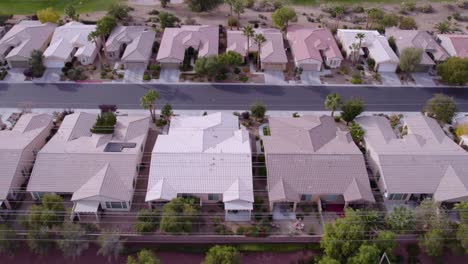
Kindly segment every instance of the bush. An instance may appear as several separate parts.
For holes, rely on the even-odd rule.
[[[117,106],[113,104],[103,104],[99,105],[99,107],[100,111],[101,109],[101,113],[110,112],[116,112],[117,110]]]
[[[404,16],[400,18],[400,23],[399,28],[405,30],[417,29],[418,28],[415,20],[411,17]]]
[[[412,12],[416,10],[416,4],[413,2],[402,2],[400,6],[400,11],[401,13],[405,13]]]
[[[357,65],[356,68],[357,70],[362,71],[364,70],[364,67],[361,65]]]
[[[368,57],[367,62],[369,68],[373,70],[375,66],[375,62],[376,63],[374,59],[370,57]]]
[[[249,80],[249,77],[245,75],[241,75],[239,78],[239,80],[245,83],[246,82]]]
[[[144,74],[143,79],[145,81],[150,81],[151,79],[150,75],[146,74]]]
[[[167,123],[167,121],[163,119],[158,119],[156,122],[156,126],[159,127],[164,127]]]
[[[154,9],[149,12],[147,13],[150,15],[159,15],[160,12],[158,10]]]
[[[362,82],[361,76],[359,72],[355,72],[355,74],[354,72],[350,81],[353,84],[361,84]]]
[[[245,7],[248,8],[252,8],[254,6],[255,2],[255,0],[245,0],[244,3]]]
[[[424,4],[419,7],[418,6],[418,11],[422,12],[423,13],[432,13],[434,10],[431,4],[427,3],[424,3]]]
[[[91,133],[102,134],[113,134],[114,130],[114,127],[117,121],[117,119],[114,113],[112,112],[106,112],[98,116],[96,122],[92,128],[90,129]]]
[[[4,80],[8,73],[5,69],[2,69],[0,73],[0,80]]]
[[[233,17],[229,17],[228,19],[228,23],[227,23],[229,27],[237,27],[238,23],[238,22],[237,18]]]
[[[341,116],[337,115],[334,116],[334,121],[336,122],[340,122],[341,118]]]
[[[441,76],[443,82],[454,85],[463,85],[468,82],[468,58],[464,58],[452,57],[437,66],[437,72],[439,76]]]
[[[161,212],[154,210],[143,209],[138,212],[137,217],[137,223],[135,223],[134,227],[136,232],[143,233],[154,232],[158,230],[159,226]]]

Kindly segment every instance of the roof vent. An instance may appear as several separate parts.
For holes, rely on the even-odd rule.
[[[123,152],[121,151],[125,148],[134,148],[136,147],[136,143],[123,143],[115,142],[111,142],[107,144],[104,150],[104,152]]]

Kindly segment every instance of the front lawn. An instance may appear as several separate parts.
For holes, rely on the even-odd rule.
[[[105,10],[113,3],[121,0],[0,0],[0,13],[11,14],[33,14],[37,11],[48,7],[52,7],[54,9],[59,12],[63,12],[64,8],[70,3],[73,3],[79,12],[82,13]]]

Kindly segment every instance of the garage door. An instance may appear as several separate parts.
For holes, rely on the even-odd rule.
[[[284,64],[263,64],[263,69],[266,70],[273,70],[280,71],[284,70]]]
[[[124,66],[126,69],[131,68],[137,68],[135,69],[142,68],[146,68],[146,64],[141,62],[126,62],[125,61]]]
[[[8,61],[9,66],[12,68],[28,68],[29,66],[29,65],[28,61]]]
[[[64,67],[64,63],[63,61],[55,60],[45,60],[44,62],[44,66],[47,68],[62,68]]]
[[[319,64],[315,64],[307,63],[305,64],[300,64],[300,66],[303,70],[308,71],[320,71],[321,65]]]
[[[181,64],[177,63],[161,63],[160,66],[161,64],[161,68],[170,69],[179,69],[179,68]]]
[[[378,65],[378,72],[395,72],[396,70],[397,65],[396,64],[388,63],[382,63]]]

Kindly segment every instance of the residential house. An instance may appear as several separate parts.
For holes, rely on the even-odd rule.
[[[9,30],[0,41],[0,62],[3,63],[7,62],[10,68],[25,68],[29,67],[29,61],[31,52],[35,50],[44,51],[48,44],[56,26],[55,24],[47,23],[42,24],[38,21],[23,20]]]
[[[117,121],[113,134],[94,134],[89,131],[96,122],[97,115],[83,112],[79,112],[66,116],[57,132],[38,154],[27,189],[34,199],[40,199],[44,193],[54,193],[62,195],[73,202],[72,216],[76,216],[80,219],[84,216],[95,215],[99,220],[99,214],[102,210],[128,212],[132,204],[132,199],[140,168],[141,161],[149,127],[149,118],[140,116],[117,116]]]
[[[260,34],[264,36],[266,40],[261,46],[260,58],[262,70],[273,70],[284,71],[288,62],[283,41],[283,36],[280,30],[274,29],[266,29],[258,28],[254,29],[255,35]],[[233,51],[238,53],[245,58],[247,57],[247,38],[242,31],[227,31],[227,51]],[[254,38],[250,38],[249,43],[249,52],[258,53],[258,44],[255,43]]]
[[[343,48],[346,52],[348,59],[352,59],[355,55],[359,57],[363,56],[365,58],[370,57],[375,60],[375,65],[374,70],[378,72],[395,72],[399,64],[399,60],[397,56],[390,46],[389,46],[387,38],[375,30],[366,30],[344,29],[338,29],[337,35],[338,40],[341,41]],[[364,34],[364,38],[361,40],[357,39],[358,33]],[[355,50],[360,47],[359,46],[359,42],[362,48],[358,51]],[[359,51],[359,55],[355,54]]]
[[[146,200],[152,206],[169,201],[177,197],[194,197],[200,200],[200,205],[209,204],[213,205],[220,202],[224,202],[225,217],[227,221],[249,221],[254,200],[251,155],[251,148],[248,131],[239,125],[238,116],[218,112],[204,116],[178,117],[172,117],[168,134],[158,136],[152,154],[150,172]]]
[[[116,26],[108,38],[105,45],[105,52],[108,59],[113,60],[120,60],[123,64],[125,68],[146,68],[151,58],[153,50],[153,45],[155,41],[155,33],[150,27],[142,26]]]
[[[439,202],[454,202],[468,200],[468,153],[447,136],[439,125],[436,120],[421,114],[414,114],[404,118],[401,130],[392,128],[387,118],[380,116],[366,116],[358,118],[357,121],[365,131],[364,139],[367,151],[366,155],[371,168],[377,180],[377,184],[387,203],[417,202],[421,200],[431,198]]]
[[[440,44],[450,56],[455,57],[464,58],[468,58],[468,35],[454,34],[440,34],[436,36],[440,42]]]
[[[297,25],[290,25],[287,30],[287,39],[291,48],[292,54],[294,57],[295,66],[301,68],[305,71],[320,71],[322,68],[322,64],[330,68],[339,68],[343,59],[343,57],[333,35],[329,29],[323,28],[314,28]]]
[[[100,49],[101,45],[100,40],[97,44],[88,39],[89,34],[96,30],[96,25],[86,25],[79,22],[70,22],[62,26],[56,28],[49,46],[44,53],[44,66],[50,68],[60,68],[64,67],[66,62],[71,62],[75,57],[83,65],[89,65],[93,63]]]
[[[436,64],[445,60],[448,58],[448,55],[444,49],[437,42],[433,36],[426,31],[420,30],[402,30],[395,27],[385,29],[387,38],[394,37],[397,49],[397,53],[400,57],[402,51],[407,48],[414,47],[419,48],[423,51],[420,64],[416,70],[421,72],[428,71],[433,68]]]
[[[156,61],[164,68],[179,68],[182,64],[186,55],[194,56],[200,58],[218,54],[219,48],[219,26],[209,26],[205,25],[199,26],[186,25],[179,28],[165,28],[157,56]]]
[[[44,145],[53,125],[52,116],[47,114],[23,114],[11,130],[0,130],[0,211],[13,209],[9,201],[18,199],[21,194],[21,186],[28,180],[37,153]]]
[[[271,135],[262,137],[265,153],[267,176],[267,188],[270,205],[274,219],[295,218],[294,213],[299,203],[316,203],[320,211],[329,209],[334,210],[342,210],[345,206],[355,203],[373,203],[374,199],[371,189],[363,155],[352,139],[348,131],[339,128],[333,118],[329,116],[305,116],[297,118],[289,117],[269,117],[269,127]]]

